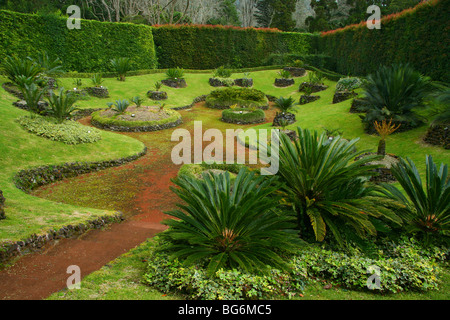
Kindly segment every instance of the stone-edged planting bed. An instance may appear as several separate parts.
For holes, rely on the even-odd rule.
[[[118,119],[115,116],[111,117],[106,117],[102,115],[108,111],[98,111],[93,113],[91,122],[95,127],[106,130],[120,132],[149,132],[167,129],[175,127],[182,123],[182,119],[180,114],[174,110],[170,109],[165,109],[164,111],[168,116],[159,120],[145,121],[140,121],[136,114],[136,121],[132,120],[124,120]]]
[[[252,110],[245,108],[236,108],[234,109],[227,109],[222,112],[222,121],[227,123],[238,124],[257,124],[265,122],[265,115],[264,111],[260,109]]]
[[[260,109],[265,110],[269,109],[269,100],[263,92],[259,90],[246,88],[228,88],[224,89],[219,89],[211,92],[205,99],[206,105],[209,108],[222,110],[227,109],[234,105],[238,105],[240,107],[249,107],[253,106]]]

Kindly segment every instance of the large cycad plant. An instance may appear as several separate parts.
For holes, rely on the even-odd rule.
[[[421,118],[414,111],[419,108],[424,107],[426,99],[429,97],[433,90],[430,79],[422,75],[407,64],[395,64],[391,66],[383,66],[376,72],[367,77],[367,81],[363,86],[366,104],[365,111],[368,113],[362,117],[368,131],[373,131],[373,125],[375,121],[388,121],[392,119],[394,123],[402,123],[402,129],[416,127],[423,122]]]
[[[448,169],[447,165],[441,164],[439,170],[431,156],[427,156],[426,161],[426,169],[425,186],[414,163],[411,159],[400,159],[399,163],[395,165],[391,168],[391,172],[399,182],[405,193],[404,195],[397,187],[390,185],[384,185],[387,195],[405,205],[405,210],[400,211],[409,231],[413,233],[423,233],[428,240],[430,235],[448,234],[450,227],[450,182],[448,178]]]
[[[178,257],[188,264],[202,261],[207,263],[207,270],[211,274],[223,267],[228,268],[239,267],[249,271],[263,271],[267,265],[286,269],[286,265],[276,251],[293,251],[297,246],[299,239],[295,231],[295,217],[279,213],[278,209],[280,198],[276,193],[280,186],[274,182],[274,177],[267,179],[263,177],[257,177],[246,169],[242,169],[232,183],[228,172],[218,174],[204,173],[202,179],[196,179],[186,176],[181,176],[174,180],[178,188],[171,188],[185,204],[178,205],[181,210],[170,211],[166,213],[175,218],[163,222],[171,228],[160,235],[170,244],[162,249],[172,252],[174,257]]]
[[[327,235],[331,234],[342,247],[347,246],[349,239],[362,244],[367,235],[375,236],[377,232],[377,227],[388,222],[398,224],[402,222],[390,209],[395,203],[378,193],[375,186],[368,185],[366,179],[373,174],[372,169],[378,167],[368,163],[380,158],[376,156],[365,156],[354,162],[354,159],[365,151],[355,152],[355,145],[358,139],[348,141],[337,137],[330,143],[325,133],[320,135],[316,132],[298,128],[299,139],[293,143],[284,133],[280,135],[279,168],[278,174],[285,184],[283,190],[289,203],[294,206],[298,214],[298,224],[304,238],[312,234],[317,242],[323,241]]]

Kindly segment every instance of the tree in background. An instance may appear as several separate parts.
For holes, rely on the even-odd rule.
[[[219,25],[225,25],[240,26],[241,24],[240,19],[239,21],[239,16],[235,2],[237,0],[222,0],[217,10],[217,16],[208,20],[208,24]]]
[[[293,14],[295,11],[296,0],[260,0],[256,5],[258,11],[255,15],[259,27],[264,27],[277,28],[283,31],[292,31],[295,27],[295,22],[293,19]]]

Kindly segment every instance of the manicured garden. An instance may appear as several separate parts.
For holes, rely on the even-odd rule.
[[[346,76],[329,70],[324,65],[328,58],[308,52],[316,35],[287,34],[280,37],[276,31],[260,31],[259,56],[248,54],[245,68],[221,66],[211,69],[214,60],[208,60],[207,70],[188,70],[172,63],[178,60],[165,40],[169,36],[209,37],[209,29],[173,28],[149,30],[136,26],[137,35],[146,39],[153,33],[158,51],[152,42],[133,42],[134,48],[145,47],[152,60],[111,57],[101,68],[94,65],[85,68],[73,59],[71,67],[96,73],[63,73],[63,62],[45,52],[25,57],[7,54],[2,65],[0,104],[0,266],[7,271],[25,254],[35,254],[65,238],[69,242],[96,229],[131,237],[126,228],[113,229],[109,227],[132,222],[138,227],[157,229],[159,233],[85,277],[79,290],[63,289],[48,296],[50,300],[119,299],[172,299],[227,300],[286,299],[448,300],[449,281],[450,180],[448,175],[449,151],[449,84],[427,77],[406,61],[381,66],[361,76],[362,68],[349,68],[359,74]],[[194,135],[199,120],[203,130],[216,129],[223,134],[229,129],[243,129],[233,141],[232,149],[254,155],[263,141],[257,133],[278,128],[279,134],[269,139],[270,152],[279,165],[274,175],[262,175],[265,164],[209,163],[175,164],[172,153],[178,142],[171,135],[177,128]],[[268,51],[269,44],[284,42],[295,54],[282,54],[281,64],[253,67],[281,57]],[[218,30],[218,40],[227,32],[250,42],[255,36],[252,30]],[[108,253],[108,243],[92,241],[92,246]],[[165,69],[136,70],[155,67],[157,51]],[[342,71],[345,63],[341,56],[337,70]],[[89,28],[102,29],[105,25],[94,23]],[[186,63],[199,64],[194,55]],[[222,145],[214,152],[230,151]],[[331,46],[341,37],[332,35]],[[221,51],[224,60],[234,58]],[[62,21],[49,19],[58,27]],[[317,38],[322,46],[328,42]]]

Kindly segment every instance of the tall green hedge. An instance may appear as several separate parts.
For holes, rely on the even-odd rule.
[[[162,26],[153,28],[153,33],[160,68],[179,67],[189,69],[212,69],[224,65],[237,68],[261,66],[271,53],[289,53],[308,54],[315,49],[317,36],[310,34],[283,32],[277,32],[269,30],[260,30],[249,28],[244,29],[208,26]]]
[[[364,75],[375,71],[381,65],[389,65],[396,62],[409,62],[414,68],[436,80],[450,82],[450,40],[449,36],[450,28],[450,0],[430,0],[403,12],[382,18],[381,29],[368,29],[364,23],[321,34],[318,46],[320,51],[336,58],[336,71],[343,74]]]
[[[53,15],[32,15],[0,10],[0,60],[4,59],[6,55],[16,54],[23,57],[34,56],[37,52],[45,50],[53,58],[59,57],[63,62],[65,71],[92,72],[112,71],[109,61],[116,57],[129,57],[132,61],[132,69],[152,69],[157,67],[156,55],[151,27],[124,23],[109,23],[87,20],[81,20],[81,29],[68,30],[67,25],[67,19]]]

